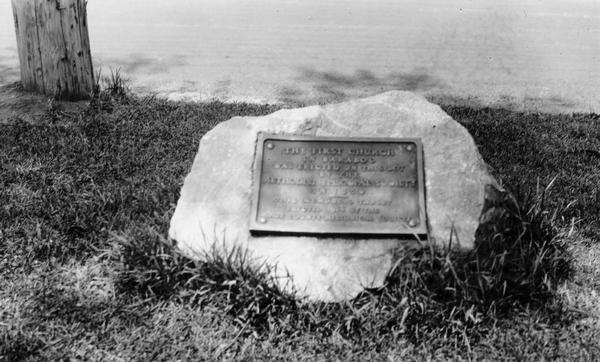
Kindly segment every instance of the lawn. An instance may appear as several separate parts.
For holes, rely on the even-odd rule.
[[[208,255],[206,262],[196,262],[181,256],[165,236],[180,190],[202,136],[215,125],[234,116],[268,114],[282,106],[212,103],[190,104],[133,96],[108,88],[81,109],[65,109],[52,103],[34,122],[15,116],[0,126],[0,361],[77,359],[90,360],[302,360],[545,359],[600,360],[600,116],[595,114],[556,115],[518,112],[502,109],[441,106],[472,133],[481,153],[497,178],[514,196],[497,201],[504,211],[501,227],[491,229],[478,250],[468,254],[429,247],[406,257],[389,275],[385,288],[367,291],[349,303],[311,303],[276,288],[265,271],[239,249],[227,255]]]

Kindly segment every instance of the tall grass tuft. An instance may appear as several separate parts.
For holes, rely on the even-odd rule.
[[[478,324],[489,324],[507,315],[517,306],[532,308],[544,308],[553,304],[558,283],[569,277],[571,260],[566,247],[566,238],[560,234],[555,218],[558,213],[547,212],[543,208],[547,188],[541,194],[520,204],[508,193],[489,188],[481,226],[478,231],[476,249],[465,254],[449,248],[427,246],[416,252],[400,259],[389,274],[386,287],[368,296],[359,297],[372,303],[392,305],[406,299],[411,309],[402,319],[409,331],[409,335],[418,340],[429,331],[445,334],[461,334]]]
[[[111,69],[109,75],[100,79],[104,85],[104,90],[106,91],[113,97],[121,98],[130,95],[130,91],[128,85],[129,81],[122,74],[120,68],[115,69]]]
[[[189,258],[176,249],[174,244],[153,230],[137,230],[126,236],[114,236],[115,246],[113,255],[119,263],[120,277],[118,285],[121,291],[135,291],[145,296],[165,299],[172,298],[199,306],[211,306],[220,308],[242,325],[248,325],[257,330],[265,330],[272,316],[280,316],[298,309],[299,304],[293,293],[288,291],[285,281],[279,282],[274,279],[275,268],[263,261],[253,260],[246,250],[238,247],[215,246],[195,260]]]
[[[88,113],[95,113],[101,111],[106,111],[111,112],[114,108],[116,103],[119,104],[127,104],[129,100],[132,100],[132,93],[129,87],[129,80],[122,75],[120,68],[114,69],[111,68],[108,76],[103,76],[101,70],[96,71],[95,82],[90,99],[91,99]]]

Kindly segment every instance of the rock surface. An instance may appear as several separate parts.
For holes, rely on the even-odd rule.
[[[250,250],[253,257],[276,263],[282,275],[287,269],[293,279],[293,286],[311,299],[330,301],[352,298],[366,287],[380,287],[396,258],[406,248],[415,247],[415,242],[396,239],[352,239],[299,236],[251,236],[248,230],[250,221],[252,172],[256,139],[258,132],[321,136],[421,138],[423,142],[427,215],[430,241],[444,246],[452,237],[452,244],[463,249],[472,249],[484,201],[486,185],[496,185],[467,130],[455,121],[437,106],[426,101],[423,97],[407,92],[394,91],[363,99],[338,104],[283,110],[261,117],[237,117],[218,125],[203,137],[191,170],[185,180],[175,212],[172,218],[169,234],[187,254],[196,257],[216,243],[229,247],[236,245]]]

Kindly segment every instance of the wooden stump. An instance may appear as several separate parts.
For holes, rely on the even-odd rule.
[[[86,6],[87,2],[83,0],[12,0],[12,4],[15,24],[21,75],[21,81],[25,89],[39,92],[64,100],[75,100],[88,98],[93,90],[94,84],[94,78],[87,24]]]

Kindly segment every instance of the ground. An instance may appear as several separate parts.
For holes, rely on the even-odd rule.
[[[51,110],[59,110],[73,112],[81,111],[86,108],[89,102],[69,102],[57,101],[39,94],[24,91],[18,82],[13,83],[0,86],[0,124],[7,124],[16,119],[32,123],[43,120],[46,113]]]
[[[497,202],[506,206],[504,230],[491,230],[494,242],[468,255],[426,248],[391,271],[385,288],[369,291],[348,303],[309,303],[276,288],[260,267],[254,266],[240,250],[227,255],[209,255],[206,262],[194,262],[181,256],[166,237],[168,224],[201,136],[217,124],[233,116],[266,114],[285,106],[214,102],[193,104],[129,95],[112,86],[89,101],[73,105],[24,93],[16,84],[0,89],[0,361],[77,359],[126,361],[131,360],[447,360],[600,360],[600,191],[600,116],[592,113],[567,115],[517,112],[505,109],[442,105],[443,109],[469,130],[496,177],[515,197]]]

